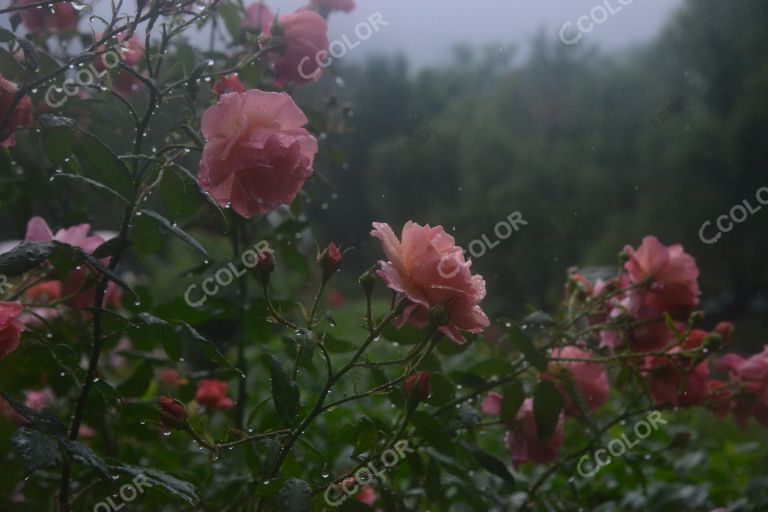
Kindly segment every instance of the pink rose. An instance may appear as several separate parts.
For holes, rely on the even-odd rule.
[[[351,12],[355,7],[355,0],[310,0],[309,8],[319,12],[324,15],[326,15],[333,11],[338,11]]]
[[[219,96],[223,94],[232,92],[239,93],[245,92],[245,88],[239,78],[237,74],[231,74],[229,75],[220,77],[214,84],[212,88],[213,93]]]
[[[658,405],[685,406],[698,405],[704,403],[710,397],[708,381],[709,377],[709,369],[706,361],[700,363],[692,369],[679,368],[673,364],[670,358],[661,356],[646,357],[644,368],[648,373],[649,389],[652,400]],[[680,350],[676,348],[668,353],[673,354]]]
[[[34,217],[28,222],[25,240],[29,241],[48,242],[54,240],[77,247],[90,254],[106,241],[102,237],[95,235],[88,236],[91,228],[90,224],[82,224],[59,230],[54,236],[45,220],[39,217]],[[100,275],[95,273],[81,265],[81,269],[71,271],[62,285],[61,293],[64,297],[76,294],[73,298],[68,300],[67,304],[76,308],[83,308],[93,306],[95,299],[95,290],[93,286]],[[114,283],[109,281],[104,298],[104,304],[108,303],[116,306],[120,305],[120,293]],[[102,260],[102,263],[108,264],[108,260]],[[85,287],[84,291],[76,293]]]
[[[329,42],[327,34],[328,27],[323,17],[312,11],[300,10],[294,13],[279,16],[280,33],[274,33],[275,25],[266,28],[264,35],[268,38],[275,36],[281,38],[281,48],[275,53],[271,54],[276,74],[276,84],[279,88],[292,83],[300,85],[319,80],[322,75],[322,68],[320,63],[326,60],[329,46]]]
[[[222,206],[231,205],[237,213],[246,218],[271,211],[282,204],[291,204],[308,177],[312,174],[314,158],[318,148],[317,142],[303,126],[309,121],[288,94],[250,90],[244,93],[223,94],[217,104],[206,110],[202,118],[202,131],[207,141],[202,155],[198,179],[201,186]]]
[[[240,23],[240,26],[245,29],[257,32],[264,32],[273,22],[274,16],[270,10],[266,5],[257,2],[252,4],[246,8],[244,16]]]
[[[379,275],[391,289],[406,296],[412,303],[405,310],[398,323],[399,328],[407,322],[421,328],[426,327],[430,319],[430,310],[439,306],[445,307],[447,323],[439,327],[439,331],[458,343],[466,342],[460,331],[479,333],[489,325],[489,320],[479,305],[486,293],[485,282],[482,277],[471,273],[471,261],[465,261],[462,249],[454,244],[454,238],[447,234],[442,227],[420,226],[410,221],[404,226],[400,241],[387,223],[374,223],[371,235],[379,239],[389,261],[380,261]]]
[[[55,400],[55,396],[53,392],[50,388],[47,387],[40,390],[27,391],[25,394],[25,405],[32,410],[39,412],[53,404]]]
[[[365,485],[360,492],[355,495],[355,499],[369,507],[373,507],[375,503],[378,499],[378,495],[372,487],[368,485]]]
[[[580,416],[580,412],[577,406],[573,402],[569,390],[569,386],[561,372],[566,372],[583,399],[587,407],[591,410],[595,410],[607,403],[609,396],[609,384],[607,372],[604,365],[585,361],[552,361],[549,366],[546,377],[556,383],[565,400],[565,408],[567,413],[574,416]],[[575,359],[588,360],[593,358],[591,353],[574,346],[569,346],[561,349],[555,349],[552,353],[552,358]]]
[[[0,361],[18,349],[20,342],[20,335],[24,330],[24,326],[18,319],[22,311],[21,305],[13,302],[0,302]]]
[[[487,396],[483,401],[481,405],[481,409],[484,414],[491,416],[499,416],[501,411],[503,397],[501,394],[494,392],[490,392]]]
[[[203,380],[198,384],[198,388],[195,395],[196,402],[201,405],[212,409],[225,410],[232,408],[235,404],[231,399],[227,397],[228,385],[226,382],[211,379],[209,380]]]
[[[554,434],[546,443],[542,443],[539,437],[533,412],[533,399],[526,399],[518,412],[514,423],[507,432],[505,436],[505,444],[511,456],[513,465],[517,469],[523,464],[529,462],[540,464],[547,464],[555,459],[562,445],[564,436],[564,417],[561,412]]]
[[[625,266],[632,284],[637,285],[643,285],[646,281],[650,281],[650,288],[642,291],[643,299],[642,305],[661,311],[668,312],[691,309],[698,304],[700,292],[697,280],[699,271],[694,258],[684,252],[681,245],[675,245],[667,247],[661,244],[658,239],[652,236],[645,237],[637,251],[628,246],[624,248],[629,258]]]
[[[32,105],[30,97],[25,95],[17,105],[14,110],[8,118],[5,127],[0,133],[0,147],[10,147],[15,145],[15,139],[12,133],[18,128],[30,126],[32,122]],[[16,93],[18,89],[16,84],[4,78],[0,75],[0,124],[6,118],[7,114],[11,107]]]
[[[64,33],[76,30],[77,24],[77,12],[69,2],[60,2],[49,7],[37,8],[31,8],[21,11],[21,16],[22,22],[27,30],[33,33],[38,34],[49,32],[60,32]],[[21,0],[18,5],[25,5],[37,3],[39,0]]]
[[[768,429],[768,345],[766,345],[762,352],[745,359],[734,354],[727,354],[723,359],[721,366],[729,371],[732,379],[738,386],[740,392],[734,406],[734,416],[739,424],[744,427],[751,416]]]
[[[123,96],[128,96],[143,87],[143,83],[135,76],[128,71],[116,65],[116,57],[112,55],[107,56],[107,52],[114,52],[125,65],[134,68],[139,65],[144,58],[145,54],[145,48],[138,35],[134,34],[130,39],[125,40],[126,34],[122,33],[117,36],[118,43],[104,53],[96,63],[97,69],[104,70],[111,67],[114,71],[112,83],[112,87],[114,91]],[[104,51],[105,47],[103,46],[98,48],[99,51]]]

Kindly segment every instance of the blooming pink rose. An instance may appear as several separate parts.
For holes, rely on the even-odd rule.
[[[490,392],[483,401],[481,405],[481,409],[484,414],[491,416],[499,416],[501,411],[503,397],[501,394],[494,392]]]
[[[546,464],[554,460],[562,445],[564,436],[564,417],[561,412],[554,434],[546,443],[542,443],[539,437],[534,416],[532,399],[526,399],[517,414],[515,421],[505,435],[505,444],[511,456],[513,465],[517,469],[523,464],[529,462],[540,464]]]
[[[0,133],[0,147],[10,147],[15,145],[15,140],[13,133],[17,128],[30,126],[32,122],[32,104],[29,96],[25,95],[17,105],[14,110],[8,118],[6,126]],[[6,79],[0,73],[0,122],[6,118],[7,114],[11,107],[16,93],[18,89],[16,84]]]
[[[288,94],[250,90],[244,93],[223,94],[218,103],[205,111],[202,118],[202,131],[207,141],[202,155],[198,179],[202,187],[222,206],[231,205],[236,212],[246,218],[271,211],[280,205],[292,202],[313,170],[314,157],[318,149],[317,141],[303,126],[309,121]]]
[[[632,284],[641,285],[650,279],[650,288],[643,291],[643,305],[660,311],[671,312],[693,308],[698,304],[700,292],[697,280],[699,271],[694,258],[684,252],[681,245],[675,245],[667,247],[661,244],[658,239],[652,236],[647,236],[636,251],[628,246],[624,248],[629,258],[625,266]]]
[[[280,33],[274,33],[275,25],[268,27],[264,32],[265,37],[279,36],[282,42],[281,47],[276,53],[271,54],[276,74],[276,84],[279,88],[292,83],[300,85],[319,80],[322,75],[322,68],[320,63],[326,60],[329,46],[327,22],[319,14],[301,9],[297,12],[280,16],[279,21]]]
[[[57,32],[64,33],[76,30],[77,24],[77,12],[69,2],[60,2],[49,7],[37,8],[31,8],[21,11],[21,16],[22,22],[27,30],[33,33],[38,34],[50,32]],[[17,4],[22,5],[34,4],[39,0],[22,0]]]
[[[406,296],[412,303],[405,310],[398,323],[399,328],[407,322],[421,328],[428,326],[431,309],[441,306],[446,309],[447,323],[439,327],[439,331],[458,343],[466,342],[460,331],[479,333],[489,325],[489,320],[479,305],[486,293],[485,282],[482,277],[471,273],[471,261],[465,261],[462,249],[454,244],[454,238],[445,232],[442,226],[421,226],[409,220],[403,228],[400,241],[389,225],[384,223],[373,223],[372,236],[380,239],[384,251],[389,260],[379,262],[381,268],[378,273],[391,289]]]
[[[252,4],[246,8],[244,16],[239,25],[244,29],[259,32],[264,32],[273,22],[274,16],[269,8],[263,4],[258,2]]]
[[[728,354],[723,358],[721,366],[729,371],[732,379],[739,388],[738,397],[735,402],[733,413],[738,424],[744,427],[751,416],[768,429],[768,345],[766,345],[762,352],[745,359],[734,354]]]
[[[21,305],[14,302],[0,302],[0,361],[10,354],[18,349],[20,342],[20,335],[24,330],[24,326],[18,319],[22,311]]]
[[[351,12],[355,7],[355,0],[310,0],[309,8],[319,12],[324,15],[326,15],[332,11],[338,11]]]
[[[225,410],[232,408],[235,404],[231,399],[227,397],[228,384],[222,381],[210,379],[200,381],[195,397],[196,402],[201,405],[214,409]]]
[[[245,88],[237,74],[230,74],[219,78],[214,84],[212,88],[213,93],[219,96],[223,94],[232,92],[239,93],[245,92]]]
[[[569,386],[561,372],[567,373],[589,409],[595,410],[607,403],[609,396],[609,384],[607,372],[604,365],[585,361],[552,361],[549,366],[546,377],[556,383],[565,400],[565,408],[567,413],[574,416],[580,416],[580,411],[572,399],[569,390]],[[552,353],[553,358],[592,360],[591,353],[574,346],[570,346],[560,349],[555,349]]]
[[[163,389],[171,391],[175,390],[182,385],[186,384],[187,380],[181,376],[177,370],[170,368],[163,368],[158,371],[158,379]]]
[[[25,240],[29,241],[48,242],[54,240],[77,247],[90,254],[106,241],[102,237],[95,235],[88,236],[91,228],[90,224],[82,224],[59,230],[54,236],[45,220],[39,217],[34,217],[28,222]],[[93,306],[95,299],[95,290],[93,285],[100,275],[94,273],[84,266],[71,272],[62,285],[61,293],[64,297],[76,294],[73,298],[67,301],[68,305],[77,308],[83,308]],[[109,281],[104,298],[104,304],[108,303],[116,306],[120,304],[120,293],[114,283]],[[85,286],[87,287],[80,293],[76,293]],[[102,260],[102,263],[108,264],[108,260]],[[86,285],[90,281],[92,282],[90,286]]]

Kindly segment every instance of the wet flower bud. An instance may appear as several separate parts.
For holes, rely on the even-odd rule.
[[[371,295],[376,282],[375,272],[378,267],[374,266],[359,277],[358,283],[363,287],[366,297]]]
[[[272,250],[267,249],[263,251],[259,252],[259,259],[256,268],[261,282],[265,285],[268,283],[271,273],[273,273],[276,267],[276,261]]]
[[[184,405],[179,402],[164,396],[161,396],[159,402],[161,417],[161,421],[164,427],[169,430],[177,429],[182,430],[187,427],[187,413]]]
[[[317,260],[323,271],[323,280],[326,281],[340,268],[342,260],[342,254],[334,243],[332,243],[318,256]]]
[[[425,400],[428,398],[431,392],[430,381],[430,373],[426,371],[421,371],[407,378],[404,385],[405,394],[409,399],[417,402]]]

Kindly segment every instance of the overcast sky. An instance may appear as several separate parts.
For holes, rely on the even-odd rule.
[[[450,48],[456,42],[471,42],[478,45],[486,43],[523,43],[544,27],[555,41],[563,24],[569,21],[575,23],[580,16],[587,15],[597,6],[607,4],[615,14],[609,14],[608,19],[594,28],[579,44],[598,44],[606,49],[618,49],[652,39],[683,0],[621,0],[629,5],[623,6],[617,0],[357,0],[357,9],[350,14],[334,13],[329,21],[331,40],[347,35],[351,41],[355,41],[355,25],[378,11],[388,24],[344,58],[356,59],[374,53],[404,51],[417,66],[446,61],[450,56]],[[272,9],[287,12],[306,4],[307,0],[265,0]],[[599,20],[602,15],[599,8],[596,14]]]

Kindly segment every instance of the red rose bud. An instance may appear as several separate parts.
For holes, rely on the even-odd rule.
[[[276,267],[276,261],[272,249],[266,249],[259,252],[259,258],[256,267],[256,269],[263,284],[266,285],[269,280],[271,273],[273,273]]]
[[[245,93],[245,88],[237,74],[230,74],[219,78],[212,87],[212,92],[216,95],[220,95],[233,92],[240,93]]]
[[[323,272],[323,280],[326,281],[340,268],[342,260],[342,254],[334,243],[332,243],[318,256],[318,260]]]
[[[430,383],[430,373],[426,371],[422,371],[417,373],[406,379],[404,386],[406,395],[409,399],[417,402],[425,400],[428,398],[431,392]]]
[[[184,405],[179,402],[164,396],[161,396],[159,402],[161,417],[161,421],[164,427],[169,430],[177,429],[182,430],[187,427],[187,413]]]

